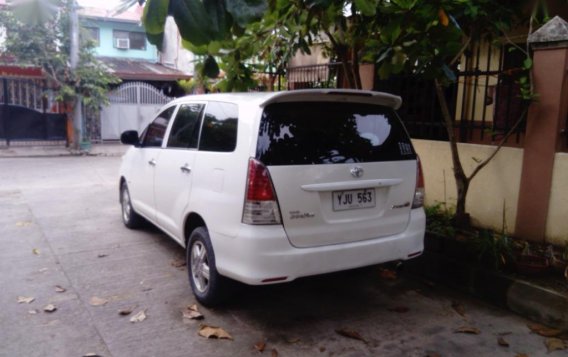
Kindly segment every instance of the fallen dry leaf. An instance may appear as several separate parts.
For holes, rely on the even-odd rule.
[[[210,338],[225,339],[233,340],[232,336],[220,327],[216,327],[204,325],[202,325],[198,333],[201,336],[206,338]]]
[[[379,275],[382,279],[387,280],[396,280],[397,278],[397,274],[395,270],[381,268],[379,271]]]
[[[127,308],[119,310],[118,313],[119,315],[124,316],[130,315],[134,310],[137,307],[130,307],[132,308]]]
[[[146,310],[142,310],[140,311],[132,317],[130,318],[130,322],[133,323],[141,322],[145,320],[147,317],[145,313]]]
[[[404,306],[398,306],[396,307],[387,309],[390,311],[393,312],[401,313],[405,313],[409,311],[409,308]]]
[[[60,286],[61,285],[56,285],[55,288],[55,292],[60,293],[66,292],[66,289]]]
[[[35,255],[40,255],[40,250],[36,248],[34,248],[33,250],[32,248],[32,253]]]
[[[271,357],[278,357],[278,355],[279,355],[277,350],[276,349],[272,349],[271,353]]]
[[[326,351],[326,348],[322,346],[320,346],[319,349],[320,353],[322,353]]]
[[[89,304],[93,306],[100,306],[104,305],[108,303],[108,300],[106,299],[95,296],[94,296],[89,300]]]
[[[505,347],[509,347],[510,346],[508,342],[502,337],[499,337],[497,341],[499,346]]]
[[[481,333],[480,330],[474,327],[468,326],[464,326],[455,330],[454,333],[460,333],[471,334],[475,334],[477,335]]]
[[[45,306],[44,306],[43,310],[46,312],[51,313],[57,310],[57,307],[53,304],[49,304]]]
[[[182,259],[173,259],[175,260],[171,261],[171,266],[178,268],[181,268],[186,266],[186,261]]]
[[[29,314],[30,314],[34,315],[38,313],[38,310],[34,309],[33,310],[29,310],[28,313]]]
[[[16,226],[21,227],[26,227],[31,225],[33,223],[29,221],[20,221],[16,223]]]
[[[558,338],[546,338],[544,342],[544,343],[547,348],[548,353],[553,352],[551,351],[563,350],[568,349],[568,341],[565,341]]]
[[[35,298],[33,297],[18,296],[17,301],[19,304],[24,303],[29,304],[35,300]]]
[[[254,347],[258,352],[262,353],[264,350],[266,346],[266,343],[264,341],[260,341],[254,345]]]
[[[290,337],[292,338],[287,338],[286,341],[291,344],[293,344],[297,343],[301,341],[301,339],[297,337]]]
[[[452,303],[451,305],[454,310],[457,313],[463,317],[465,317],[465,309],[463,305],[456,301],[452,301]]]
[[[204,319],[204,317],[198,310],[198,308],[196,304],[192,304],[194,305],[188,305],[184,311],[182,311],[182,314],[184,318],[196,320],[200,320]]]
[[[531,331],[535,333],[544,337],[556,337],[562,334],[562,330],[550,328],[540,324],[532,323],[530,323],[526,325]]]
[[[345,337],[354,339],[362,341],[366,343],[368,342],[361,336],[361,335],[358,331],[350,329],[345,328],[343,329],[339,329],[335,330],[336,333],[340,335]]]

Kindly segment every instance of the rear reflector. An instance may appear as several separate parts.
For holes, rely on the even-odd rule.
[[[246,224],[257,225],[281,224],[281,217],[276,196],[268,170],[263,164],[254,158],[250,158],[249,162],[247,184],[246,197],[244,205],[242,222]]]
[[[412,209],[422,207],[424,203],[425,191],[423,172],[420,160],[417,155],[417,170],[416,185],[414,197],[412,205]]]
[[[418,251],[420,252],[416,252],[408,255],[408,258],[411,258],[416,257],[422,254],[422,251]]]
[[[261,282],[264,283],[268,283],[272,282],[283,281],[287,280],[287,277],[274,277],[276,278],[271,278],[262,280]]]

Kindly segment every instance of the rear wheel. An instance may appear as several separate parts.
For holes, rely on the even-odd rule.
[[[131,229],[139,228],[143,223],[143,218],[134,211],[132,205],[128,188],[126,183],[122,183],[120,192],[122,215],[122,219],[125,226]]]
[[[215,257],[208,233],[206,227],[197,227],[191,234],[188,241],[186,249],[186,257],[190,284],[194,294],[199,302],[206,306],[212,306],[217,305],[225,300],[228,296],[231,283],[229,279],[218,274],[215,263]]]

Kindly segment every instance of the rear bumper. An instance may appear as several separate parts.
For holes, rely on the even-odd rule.
[[[397,260],[406,260],[417,255],[424,250],[425,216],[423,209],[413,209],[411,213],[409,223],[405,231],[396,235],[357,242],[306,248],[296,248],[290,245],[285,232],[282,226],[251,226],[243,224],[237,236],[232,237],[210,232],[216,257],[217,268],[220,274],[250,285],[256,285],[267,284],[263,280],[284,277],[280,282],[291,281],[300,277],[315,275],[351,269]]]

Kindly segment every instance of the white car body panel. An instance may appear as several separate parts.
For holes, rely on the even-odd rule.
[[[420,254],[423,249],[425,218],[422,208],[410,209],[416,182],[416,160],[361,163],[365,175],[359,178],[352,177],[349,170],[352,164],[341,164],[294,166],[268,166],[281,210],[283,224],[263,226],[242,224],[242,219],[247,180],[248,160],[256,155],[259,128],[263,108],[273,103],[308,101],[349,102],[379,104],[397,109],[400,105],[400,98],[389,94],[361,91],[329,90],[300,90],[290,92],[270,93],[196,95],[177,99],[167,106],[183,103],[225,102],[237,104],[239,110],[237,142],[234,152],[213,152],[190,149],[168,149],[165,138],[162,148],[146,148],[132,147],[124,156],[120,174],[128,183],[134,209],[175,239],[180,245],[185,246],[188,232],[184,232],[186,219],[191,214],[197,214],[202,218],[209,232],[216,258],[217,269],[220,274],[248,284],[266,284],[265,280],[277,277],[286,277],[281,281],[290,281],[299,277],[331,272],[396,260],[405,260]],[[374,208],[358,209],[335,212],[331,207],[331,191],[365,188],[370,187],[376,189],[376,204]],[[308,219],[290,219],[293,211],[313,213],[315,217]],[[182,173],[180,167],[186,164],[191,168],[190,174]],[[157,161],[152,170],[147,162],[153,158]],[[166,138],[174,123],[171,119],[166,134]]]

